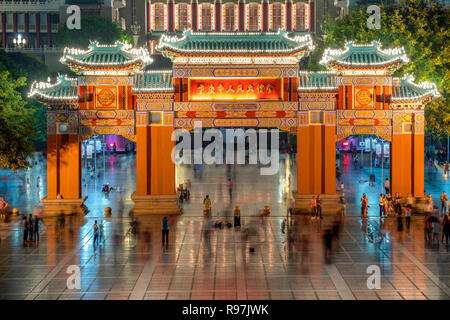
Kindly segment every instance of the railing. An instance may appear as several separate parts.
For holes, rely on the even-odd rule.
[[[38,11],[43,10],[47,11],[50,10],[59,11],[59,1],[54,0],[42,1],[10,1],[0,0],[0,11],[6,10],[11,11],[11,10],[26,11],[24,12],[33,11]]]
[[[0,48],[6,52],[19,52],[36,53],[40,54],[45,53],[58,52],[62,52],[63,48],[57,47],[53,47],[43,46],[45,47],[37,48],[32,48],[26,47],[20,48],[16,47],[6,48]]]

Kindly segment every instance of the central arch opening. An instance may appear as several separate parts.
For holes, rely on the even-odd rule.
[[[207,194],[211,200],[212,216],[227,216],[232,215],[234,206],[239,206],[242,216],[254,216],[262,213],[265,206],[269,206],[272,216],[285,216],[288,208],[290,195],[292,187],[296,185],[296,164],[295,156],[296,140],[294,136],[274,128],[222,128],[204,128],[185,131],[177,135],[176,164],[176,179],[177,193],[178,197],[184,188],[189,190],[189,200],[183,199],[181,203],[183,207],[183,214],[193,216],[203,216],[203,201]]]

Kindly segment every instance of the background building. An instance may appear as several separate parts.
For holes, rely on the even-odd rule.
[[[180,34],[183,30],[191,28],[195,31],[275,31],[281,28],[292,33],[312,32],[316,34],[321,32],[320,26],[327,14],[337,18],[340,8],[335,6],[335,0],[153,0],[42,0],[38,1],[30,0],[1,0],[0,5],[1,21],[0,26],[1,36],[1,48],[15,48],[13,40],[20,34],[27,40],[27,44],[22,48],[41,48],[54,46],[53,36],[67,19],[66,8],[71,5],[80,5],[82,15],[99,15],[109,18],[131,34],[139,35],[138,41],[139,45],[148,45],[151,53],[156,53],[154,48],[162,33],[167,31]]]

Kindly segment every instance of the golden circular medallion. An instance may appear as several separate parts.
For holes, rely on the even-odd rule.
[[[356,95],[356,99],[359,104],[364,105],[369,105],[372,100],[372,94],[367,90],[360,90]]]
[[[100,104],[105,106],[110,105],[114,102],[115,96],[113,92],[111,90],[107,89],[104,89],[100,91],[98,95],[98,101]]]

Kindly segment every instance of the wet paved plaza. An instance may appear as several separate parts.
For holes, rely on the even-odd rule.
[[[379,221],[377,200],[381,186],[369,187],[367,183],[359,183],[360,178],[367,179],[370,169],[356,170],[345,166],[343,170],[346,192],[349,205],[347,215],[343,220],[338,241],[334,241],[331,264],[324,260],[323,231],[331,226],[335,217],[325,217],[322,221],[296,216],[282,230],[282,222],[285,217],[290,174],[292,187],[296,185],[295,162],[281,161],[279,176],[259,176],[258,166],[210,166],[197,173],[187,166],[177,168],[178,183],[191,180],[191,202],[184,205],[184,215],[170,218],[169,247],[161,246],[161,216],[138,218],[135,233],[130,226],[130,217],[125,213],[121,215],[116,212],[118,192],[112,192],[108,200],[100,191],[103,181],[125,189],[125,212],[133,205],[128,196],[134,191],[135,164],[134,155],[122,155],[106,161],[104,176],[102,171],[99,177],[91,179],[85,174],[87,182],[82,191],[89,196],[87,204],[91,212],[84,217],[66,217],[64,228],[58,227],[56,218],[46,219],[41,229],[40,241],[23,244],[19,217],[0,224],[0,299],[282,299],[450,299],[450,269],[448,248],[443,244],[431,246],[424,241],[423,216],[413,216],[410,230],[397,231],[397,219],[389,218]],[[23,212],[30,212],[45,189],[45,180],[42,176],[39,191],[36,186],[36,179],[45,169],[44,161],[39,167],[29,170],[30,184],[26,184],[26,174],[15,175],[2,170],[1,195]],[[449,183],[439,172],[425,173],[427,191],[432,192],[436,203],[441,192],[449,189]],[[233,205],[240,205],[242,218],[240,230],[232,228],[216,229],[212,225],[215,221],[231,214]],[[381,268],[381,288],[372,290],[367,288],[367,268],[370,264]],[[80,267],[81,289],[67,289],[67,268],[72,264]],[[359,215],[359,198],[363,192],[368,193],[371,206],[368,219],[362,221]],[[95,219],[104,224],[104,239],[98,247],[94,247],[92,225]],[[207,193],[213,200],[213,217],[209,220],[201,216],[201,201]],[[271,205],[271,216],[262,218],[257,216],[265,204]],[[230,175],[234,184],[233,198],[230,202],[226,181]],[[110,219],[103,216],[103,207],[110,205],[113,209],[113,215]],[[382,173],[376,171],[378,184]]]

